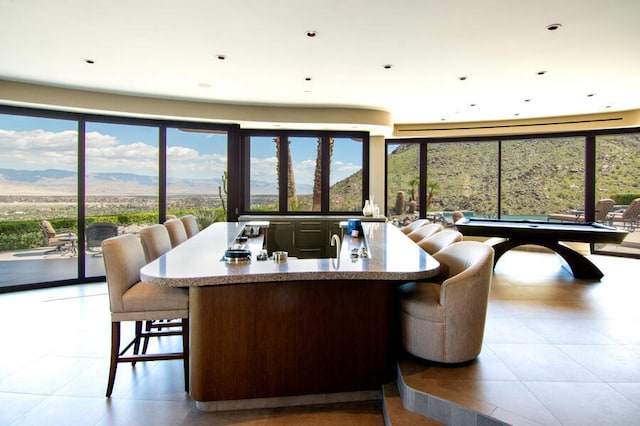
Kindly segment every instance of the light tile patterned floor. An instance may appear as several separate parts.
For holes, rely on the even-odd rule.
[[[640,289],[640,260],[596,256],[590,257],[606,274],[600,282],[576,280],[562,268],[554,254],[513,251],[503,256],[496,268],[488,317],[484,350],[476,362],[462,369],[434,367],[413,360],[408,361],[414,385],[485,412],[510,423],[532,425],[623,425],[640,424]],[[220,413],[205,413],[198,411],[183,390],[183,378],[180,361],[140,363],[134,368],[124,365],[119,366],[113,398],[104,398],[108,366],[109,338],[109,315],[105,283],[99,283],[40,290],[0,294],[0,318],[3,324],[3,344],[0,353],[0,425],[67,425],[184,425],[214,424],[271,425],[336,424],[379,425],[383,423],[381,401],[330,406]],[[167,339],[161,344],[179,346],[179,340],[172,342]]]

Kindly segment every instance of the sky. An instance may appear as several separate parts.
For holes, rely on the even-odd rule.
[[[39,170],[52,168],[75,171],[77,154],[77,125],[76,121],[0,114],[0,168]],[[158,128],[145,126],[87,122],[86,133],[87,173],[104,172],[120,172],[156,176],[158,172]],[[168,177],[219,179],[226,169],[226,148],[227,138],[225,134],[184,131],[176,128],[168,128],[167,136]],[[362,168],[362,144],[346,138],[336,140],[331,168],[331,185]],[[298,137],[291,142],[296,182],[312,184],[315,165],[316,147],[316,138]],[[275,146],[271,137],[265,137],[257,144],[252,144],[251,155],[252,179],[274,181],[276,170]]]

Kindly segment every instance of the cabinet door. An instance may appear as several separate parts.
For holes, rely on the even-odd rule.
[[[269,255],[271,255],[273,251],[287,251],[290,255],[294,256],[295,247],[294,244],[294,236],[295,224],[291,221],[276,222],[272,221],[267,230],[267,240],[266,245]]]
[[[326,247],[329,243],[325,238],[326,230],[326,225],[324,221],[306,220],[301,220],[296,223],[295,242],[297,257],[302,258],[321,258],[326,257]]]

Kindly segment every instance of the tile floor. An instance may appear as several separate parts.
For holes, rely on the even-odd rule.
[[[560,264],[554,254],[510,251],[496,265],[482,353],[476,361],[467,366],[452,368],[433,366],[409,357],[400,364],[404,380],[410,387],[457,403],[511,424],[528,425],[640,425],[640,260],[598,256],[589,257],[606,273],[601,281],[575,280]]]
[[[425,391],[446,397],[510,423],[528,425],[640,425],[640,278],[640,260],[598,256],[590,257],[606,274],[600,282],[576,280],[562,268],[554,254],[514,251],[506,254],[497,265],[493,285],[483,352],[476,362],[462,368],[433,367],[415,360],[403,361],[407,381]],[[326,406],[219,413],[205,413],[198,411],[183,390],[183,378],[180,361],[140,363],[134,368],[120,364],[112,399],[104,398],[108,366],[109,338],[109,315],[105,283],[98,283],[40,290],[0,294],[0,318],[3,322],[3,344],[0,353],[0,425],[125,425],[179,425],[218,424],[222,425],[383,424],[381,401]],[[158,344],[179,346],[179,340],[165,339]]]

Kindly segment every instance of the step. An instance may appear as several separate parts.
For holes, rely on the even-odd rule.
[[[387,426],[412,426],[416,425],[433,426],[441,426],[445,424],[424,416],[423,416],[408,410],[404,407],[396,384],[392,383],[383,386],[383,409],[385,424]]]

